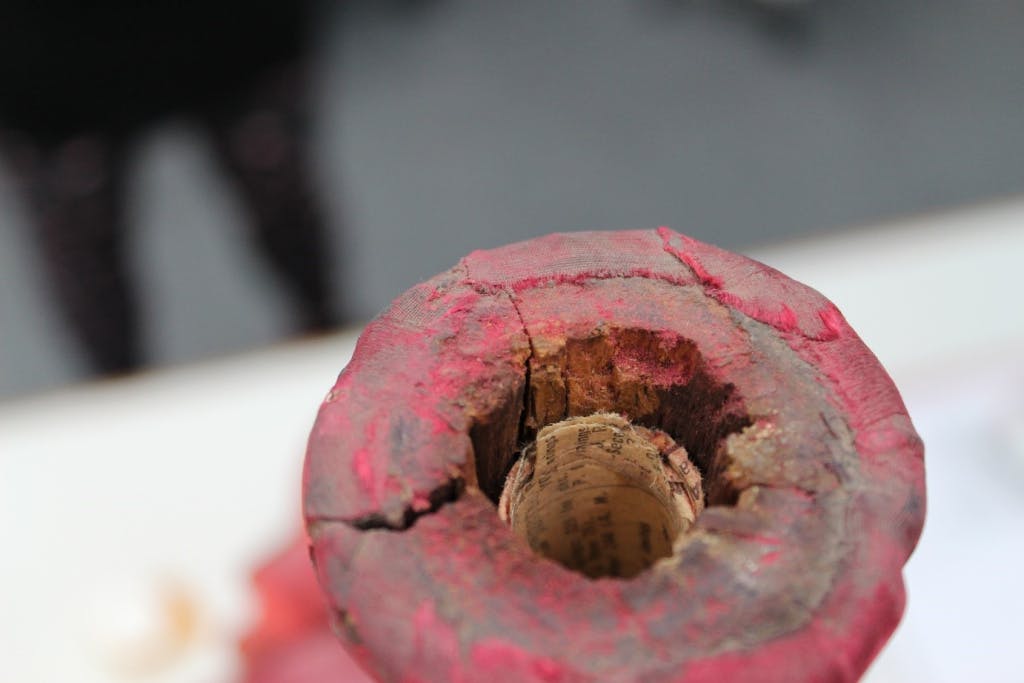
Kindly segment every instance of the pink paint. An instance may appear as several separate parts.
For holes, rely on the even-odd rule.
[[[363,489],[370,497],[374,505],[379,501],[379,488],[377,479],[375,475],[373,454],[370,448],[361,448],[356,450],[353,456],[353,470]],[[377,422],[370,421],[365,426],[364,435],[365,443],[372,444],[376,442],[377,436]]]
[[[716,620],[727,614],[731,611],[732,607],[731,605],[723,601],[712,598],[705,601],[702,605],[708,616],[709,620]]]
[[[771,324],[781,331],[790,332],[798,331],[799,327],[796,314],[785,304],[781,304],[777,315],[775,319]]]
[[[459,647],[457,637],[452,627],[438,618],[435,605],[432,601],[427,600],[422,602],[416,610],[413,617],[413,624],[415,636],[415,649],[419,656],[426,658],[433,658],[438,655],[448,659],[455,659],[459,657]]]
[[[412,497],[411,506],[412,510],[416,512],[423,512],[429,510],[431,507],[431,503],[428,497],[421,493],[417,493]]]
[[[891,633],[903,608],[904,595],[901,586],[892,586],[882,582],[872,587],[866,594],[850,595],[850,586],[844,586],[834,594],[831,604],[844,602],[861,606],[843,615],[842,630],[830,629],[829,610],[823,610],[819,617],[801,632],[769,642],[754,650],[742,653],[730,653],[695,661],[687,665],[676,680],[689,683],[711,683],[720,681],[757,682],[768,680],[789,681],[857,681]],[[879,629],[879,623],[888,625]]]
[[[474,677],[467,680],[480,680],[495,683],[499,681],[549,683],[566,683],[584,679],[554,659],[535,656],[510,643],[492,638],[478,641],[471,650],[470,661]]]
[[[670,242],[674,236],[682,243],[683,247],[692,247],[698,244],[694,239],[675,233],[665,226],[661,226],[657,229],[657,233],[662,239],[664,249],[678,258],[692,270],[702,284],[714,288],[722,288],[723,283],[720,277],[710,274],[691,249],[673,247]]]
[[[841,317],[830,303],[811,289],[790,280],[774,269],[749,259],[737,260],[736,256],[688,237],[673,232],[663,225],[657,231],[662,241],[662,248],[690,268],[707,291],[708,295],[726,305],[741,311],[747,315],[782,332],[799,334],[816,341],[827,341],[838,337]],[[786,301],[801,301],[801,311],[793,310]],[[813,293],[811,310],[807,310],[808,293]]]
[[[834,304],[829,303],[817,313],[828,332],[827,338],[820,339],[821,341],[838,338],[842,333],[848,329],[848,324],[838,309]]]
[[[655,272],[647,268],[638,267],[627,269],[614,270],[604,269],[595,269],[569,275],[565,274],[533,277],[526,277],[509,282],[507,286],[512,293],[517,294],[530,290],[561,285],[577,285],[581,286],[595,280],[605,280],[635,277],[665,281],[671,284],[684,285],[692,284],[692,279],[659,272]]]
[[[354,453],[353,460],[353,469],[360,483],[364,490],[370,497],[371,503],[376,504],[379,499],[377,491],[377,483],[373,469],[373,456],[370,450],[366,448],[360,448]]]
[[[924,502],[921,446],[891,381],[832,304],[812,290],[762,265],[662,229],[611,234],[556,235],[466,257],[456,269],[410,291],[369,327],[322,410],[311,440],[304,481],[307,520],[344,519],[373,512],[395,515],[429,508],[429,494],[464,463],[472,417],[488,410],[522,378],[531,342],[652,329],[665,346],[694,343],[714,377],[735,383],[739,394],[776,408],[771,419],[781,432],[810,405],[785,387],[803,385],[773,376],[768,354],[751,347],[752,334],[730,324],[724,305],[768,326],[811,367],[827,401],[849,425],[859,452],[846,473],[810,490],[765,487],[755,500],[756,511],[772,510],[771,517],[723,515],[699,531],[716,542],[692,547],[694,568],[678,567],[671,576],[652,571],[633,581],[591,581],[536,561],[497,519],[491,504],[471,495],[423,517],[402,533],[362,533],[346,525],[316,525],[315,547],[322,581],[336,606],[359,618],[359,645],[383,680],[519,681],[646,680],[760,680],[768,673],[781,680],[852,680],[862,672],[897,622],[904,602],[899,570],[919,535]],[[754,563],[759,582],[801,571],[816,546],[797,552],[785,546],[799,524],[802,543],[830,542],[838,532],[819,516],[823,502],[842,486],[842,561],[809,621],[742,650],[737,634],[761,616],[750,594],[740,599],[715,582],[716,552],[735,551]],[[660,386],[684,383],[694,370],[664,362],[655,354],[621,355],[614,362]],[[823,440],[840,439],[839,419],[817,427]],[[687,620],[668,633],[664,621],[679,611]],[[782,403],[777,395],[796,399],[796,409]]]

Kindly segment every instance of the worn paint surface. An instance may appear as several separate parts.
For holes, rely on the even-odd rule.
[[[318,574],[335,612],[337,631],[351,653],[382,681],[551,681],[856,680],[893,631],[905,605],[901,571],[920,534],[925,504],[922,447],[892,381],[832,304],[815,291],[766,266],[664,229],[554,235],[466,256],[454,269],[408,291],[365,330],[351,362],[325,400],[311,436],[304,475],[304,508]],[[708,505],[676,554],[630,580],[591,580],[537,556],[499,520],[492,501],[519,445],[543,424],[597,410],[613,411],[671,433],[704,471]]]

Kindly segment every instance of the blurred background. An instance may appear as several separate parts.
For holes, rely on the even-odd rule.
[[[175,34],[146,51],[193,56],[203,74],[221,59],[227,85],[248,82],[281,63],[301,66],[308,75],[308,125],[296,143],[308,146],[309,182],[320,210],[331,321],[366,321],[405,288],[453,264],[463,253],[559,230],[616,229],[664,224],[730,249],[746,249],[1014,195],[1024,189],[1024,7],[1019,3],[904,0],[897,2],[788,2],[649,0],[630,2],[471,2],[467,0],[388,0],[311,5],[305,15],[260,1],[221,22],[237,21],[260,40],[273,40],[275,11],[282,35],[280,54],[237,37],[193,45],[185,21],[214,21],[200,12],[164,22]],[[221,88],[221,97],[245,99],[210,76],[195,86],[173,81],[176,66],[159,63],[156,78],[140,66],[125,89],[80,87],[84,68],[66,93],[37,80],[27,94],[68,118],[76,113],[75,98],[106,97],[93,107],[136,114],[127,124],[111,116],[123,137],[123,277],[135,303],[139,363],[162,366],[267,345],[296,332],[296,298],[252,235],[252,207],[220,162],[217,137],[189,107],[202,85]],[[91,368],[53,295],[55,279],[35,223],[9,157],[0,159],[0,398],[11,398],[81,380]],[[35,45],[29,56],[50,50],[73,61],[83,57],[54,40]],[[8,58],[3,73],[31,74],[35,62]],[[250,50],[252,64],[227,52]],[[127,57],[115,52],[108,61],[122,65]],[[272,144],[255,135],[249,147]],[[60,72],[60,60],[39,70]],[[9,17],[6,32],[19,32]]]
[[[1024,629],[1024,592],[1013,573],[1024,551],[1024,312],[1024,3],[939,0],[648,0],[580,2],[433,0],[352,0],[336,3],[216,2],[192,10],[175,3],[112,1],[97,10],[67,0],[11,1],[0,8],[0,514],[0,584],[23,587],[0,602],[0,669],[0,680],[163,681],[224,680],[240,670],[236,642],[260,614],[250,570],[296,535],[300,457],[318,402],[344,364],[360,327],[406,288],[454,264],[465,253],[555,231],[668,227],[755,257],[822,291],[835,302],[893,375],[928,446],[930,511],[923,541],[907,570],[911,606],[904,624],[869,676],[873,681],[1016,680],[1012,636]],[[107,664],[160,629],[160,612],[187,593],[195,613],[187,659],[134,674]],[[74,617],[55,628],[49,615],[59,608]]]

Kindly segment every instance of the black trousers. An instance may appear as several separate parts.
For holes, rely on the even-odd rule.
[[[35,139],[24,131],[3,130],[3,151],[30,212],[34,232],[54,298],[73,333],[80,341],[95,372],[105,374],[128,372],[143,363],[137,296],[130,275],[129,227],[125,223],[124,181],[125,157],[139,130],[83,130],[62,139]],[[314,193],[309,162],[305,74],[296,66],[273,68],[237,92],[187,112],[204,128],[223,170],[233,182],[249,212],[251,241],[279,278],[294,303],[296,328],[306,331],[319,331],[336,323],[331,293],[329,251],[323,213]]]

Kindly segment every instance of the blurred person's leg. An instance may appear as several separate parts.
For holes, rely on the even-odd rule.
[[[331,266],[329,244],[323,212],[314,191],[309,151],[309,130],[304,73],[298,68],[281,68],[257,80],[255,86],[203,112],[204,122],[210,132],[215,150],[238,188],[250,215],[253,241],[283,282],[296,306],[298,325],[305,331],[320,331],[335,325],[330,277]]]
[[[141,359],[139,326],[135,297],[126,263],[123,200],[123,174],[124,140],[100,134],[81,135],[57,142],[40,142],[23,135],[5,135],[1,146],[14,173],[15,184],[29,209],[32,231],[40,249],[48,282],[63,316],[82,346],[93,371],[103,374],[123,373],[137,368]]]

